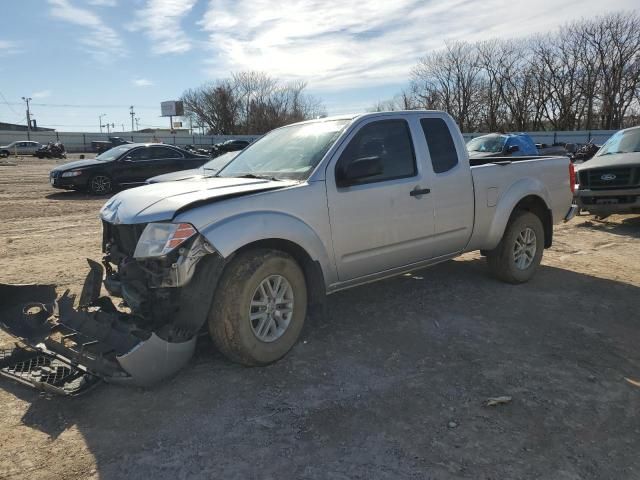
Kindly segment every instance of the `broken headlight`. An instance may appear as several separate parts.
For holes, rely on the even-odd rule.
[[[149,223],[144,230],[136,246],[134,254],[134,258],[139,259],[164,256],[181,245],[198,232],[191,224],[185,223]]]

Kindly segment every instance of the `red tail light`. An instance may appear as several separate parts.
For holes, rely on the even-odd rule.
[[[569,179],[571,191],[573,193],[575,193],[575,190],[576,176],[574,164],[570,162],[569,167]]]

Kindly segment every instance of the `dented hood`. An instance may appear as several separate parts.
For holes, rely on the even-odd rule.
[[[171,220],[178,210],[183,210],[193,205],[266,191],[288,187],[301,183],[296,180],[273,180],[246,178],[211,177],[186,181],[151,184],[123,191],[112,197],[101,209],[100,215],[103,220],[113,224],[132,224]]]

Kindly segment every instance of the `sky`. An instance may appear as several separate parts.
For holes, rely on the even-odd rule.
[[[284,80],[305,80],[309,92],[322,100],[329,115],[367,111],[377,102],[391,98],[407,84],[410,70],[420,57],[452,40],[474,41],[495,38],[512,38],[550,31],[563,24],[587,16],[637,8],[637,0],[509,0],[311,0],[289,1],[261,0],[0,0],[3,22],[0,31],[0,122],[25,123],[25,105],[20,97],[32,97],[31,110],[39,125],[63,131],[98,131],[100,122],[114,124],[114,131],[131,130],[129,106],[133,104],[139,127],[169,127],[168,119],[160,117],[160,101],[175,100],[186,90],[242,70],[261,70]]]

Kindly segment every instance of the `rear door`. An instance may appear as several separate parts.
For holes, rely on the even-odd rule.
[[[116,161],[114,176],[119,183],[124,184],[131,184],[143,182],[148,178],[156,175],[155,170],[151,147],[147,146],[141,146],[130,150]]]
[[[417,124],[412,123],[402,116],[373,117],[367,120],[352,132],[328,165],[326,173],[326,185],[333,244],[339,281],[346,281],[413,263],[431,257],[430,243],[434,234],[433,199],[429,192],[432,184],[429,173],[425,166],[424,149],[414,148],[413,138],[422,135]],[[383,173],[347,187],[337,187],[336,174],[350,163],[372,156],[381,158],[383,165]]]
[[[422,134],[418,140],[427,150],[428,164],[433,176],[431,192],[434,211],[434,236],[429,247],[435,257],[462,251],[472,234],[474,218],[474,191],[472,178],[465,146],[460,142],[456,142],[451,130],[457,133],[457,128],[453,122],[448,123],[440,116],[424,114],[419,121]]]
[[[180,150],[167,146],[153,146],[149,148],[152,150],[152,156],[155,160],[154,169],[157,173],[154,174],[157,175],[193,168],[201,165],[204,161],[200,163],[194,161],[186,157]]]

